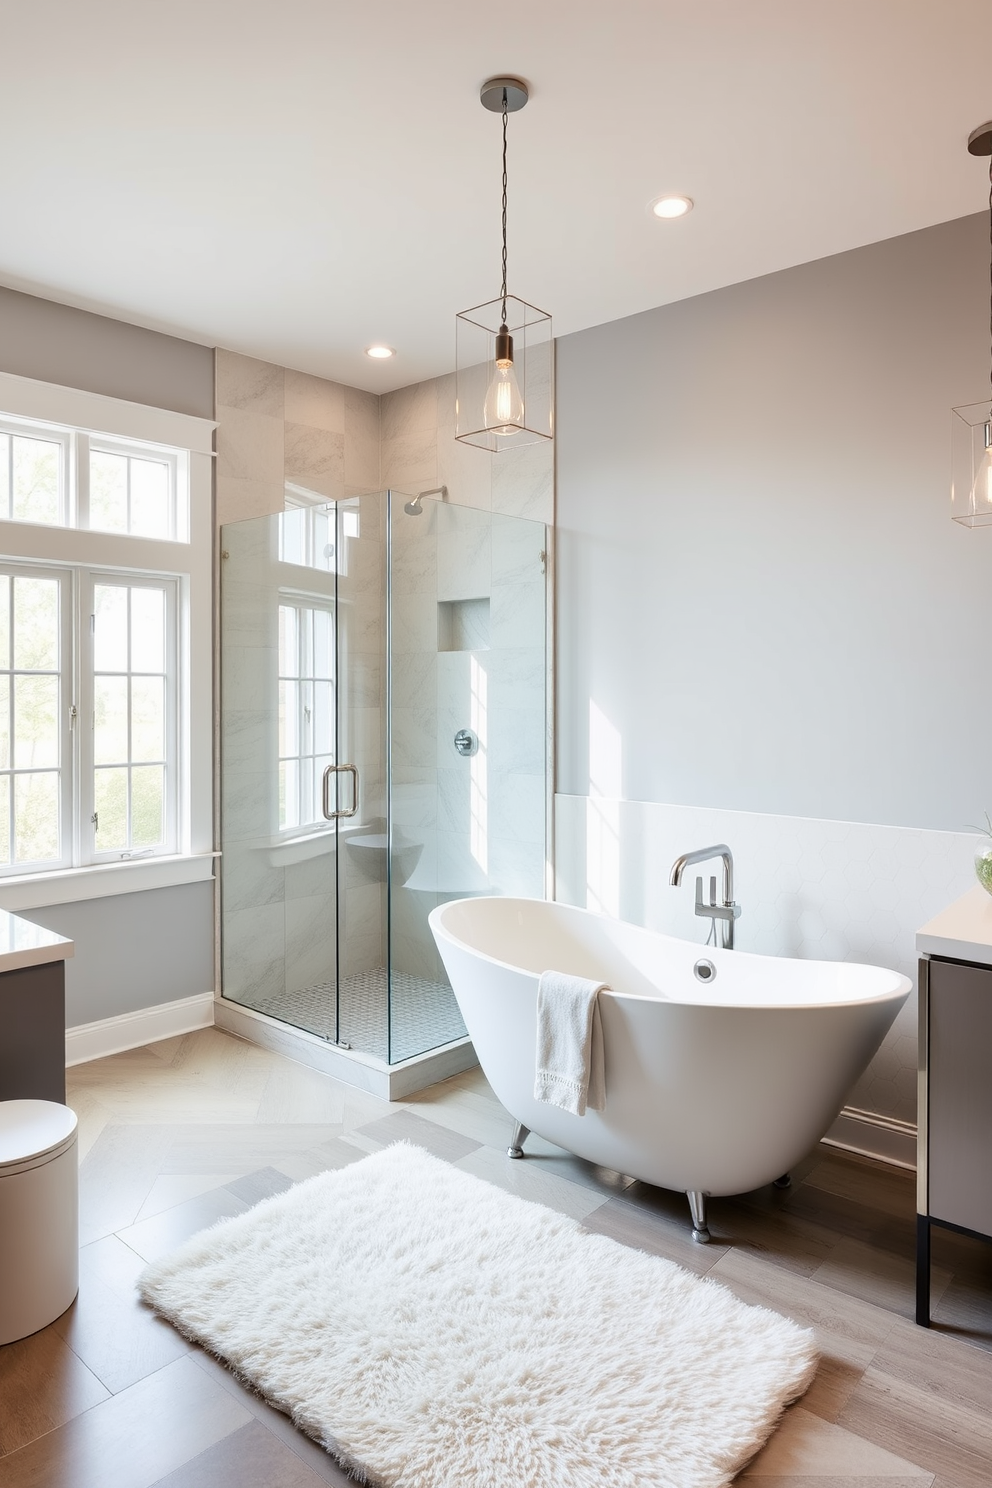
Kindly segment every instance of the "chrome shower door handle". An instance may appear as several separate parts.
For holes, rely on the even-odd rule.
[[[355,817],[359,808],[359,772],[354,764],[332,765],[325,767],[322,778],[322,811],[325,819],[332,820]],[[353,787],[353,801],[350,809],[339,809],[331,810],[330,801],[330,787],[331,777],[341,773],[351,774]]]
[[[352,807],[348,810],[339,810],[336,815],[343,818],[350,818],[355,816],[359,809],[359,793],[360,789],[359,772],[357,766],[349,763],[336,767],[340,771],[348,773],[352,776],[353,796]]]

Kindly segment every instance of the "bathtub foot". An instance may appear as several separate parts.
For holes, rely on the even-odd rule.
[[[514,1130],[511,1142],[507,1149],[507,1156],[512,1159],[520,1159],[524,1158],[523,1143],[530,1134],[530,1129],[518,1122]]]
[[[692,1236],[694,1241],[701,1244],[709,1243],[711,1238],[706,1219],[706,1195],[701,1191],[687,1191],[687,1197],[689,1202],[693,1225]]]
[[[773,1181],[773,1186],[777,1189],[788,1189],[791,1185],[791,1175],[787,1173]]]

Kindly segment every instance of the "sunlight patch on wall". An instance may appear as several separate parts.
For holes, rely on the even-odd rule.
[[[470,665],[470,726],[478,739],[478,751],[471,757],[470,774],[470,842],[471,854],[483,873],[488,873],[488,802],[487,761],[488,757],[487,710],[488,676],[477,656],[472,654]]]
[[[586,903],[588,908],[615,917],[620,915],[620,843],[619,798],[622,793],[622,744],[619,732],[594,701],[589,702],[589,801],[586,829]]]

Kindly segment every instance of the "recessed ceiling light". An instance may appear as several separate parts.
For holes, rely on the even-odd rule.
[[[387,359],[396,355],[396,349],[386,345],[377,343],[366,347],[366,355],[374,359]]]
[[[683,195],[665,195],[651,203],[650,210],[656,217],[664,219],[672,219],[682,217],[692,210],[693,202],[691,198]]]

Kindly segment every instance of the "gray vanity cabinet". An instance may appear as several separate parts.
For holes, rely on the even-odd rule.
[[[933,1223],[986,1238],[992,1238],[992,967],[926,955],[920,961],[920,1076],[918,1133],[917,1272],[917,1323],[930,1326],[930,1230]]]
[[[0,1100],[42,1099],[58,1103],[65,1102],[65,1016],[64,961],[58,960],[0,973]]]

